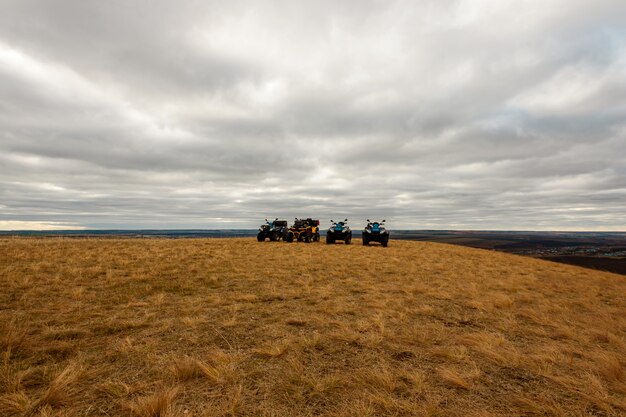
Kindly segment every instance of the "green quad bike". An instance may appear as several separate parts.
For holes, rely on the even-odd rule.
[[[265,219],[266,223],[260,226],[257,236],[257,240],[262,243],[267,237],[271,241],[278,241],[282,239],[285,240],[287,234],[288,228],[288,222],[285,220],[280,220],[279,221],[277,217],[274,221],[269,221]]]

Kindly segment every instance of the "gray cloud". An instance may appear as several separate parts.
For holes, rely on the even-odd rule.
[[[575,229],[624,230],[626,191],[626,7],[619,0],[579,1],[496,1],[296,2],[112,1],[0,1],[0,227],[253,227],[266,216],[304,216],[365,218],[386,217],[394,228],[529,229]]]

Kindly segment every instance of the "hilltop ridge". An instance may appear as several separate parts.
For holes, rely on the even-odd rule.
[[[586,415],[619,416],[626,412],[626,280],[624,276],[491,251],[434,243],[391,240],[389,247],[350,245],[259,243],[251,239],[109,239],[16,238],[0,240],[0,350],[5,354],[0,373],[0,415],[149,415],[192,416],[243,415],[303,416],[322,415],[396,416],[401,415],[447,416]]]

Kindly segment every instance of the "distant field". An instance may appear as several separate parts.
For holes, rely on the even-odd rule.
[[[487,249],[492,249],[504,252],[541,258],[556,262],[564,263],[626,275],[626,233],[622,232],[531,232],[509,231],[398,231],[393,234],[395,238],[443,243]]]
[[[547,260],[590,268],[612,272],[624,275],[626,275],[626,258],[589,257],[581,256],[557,256],[553,257],[546,257]]]
[[[624,276],[492,251],[436,243],[392,240],[389,247],[352,245],[258,243],[253,239],[1,238],[0,251],[0,416],[549,416],[622,416],[626,414],[626,284]]]

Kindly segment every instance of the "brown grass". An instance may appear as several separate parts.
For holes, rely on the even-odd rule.
[[[128,415],[140,417],[183,416],[626,416],[626,277],[494,252],[432,243],[392,241],[389,248],[314,244],[258,243],[253,239],[112,239],[14,238],[0,240],[0,416],[65,416]]]
[[[166,417],[173,414],[173,400],[178,394],[178,387],[163,389],[153,394],[140,397],[127,404],[127,408],[134,416],[141,417]]]

